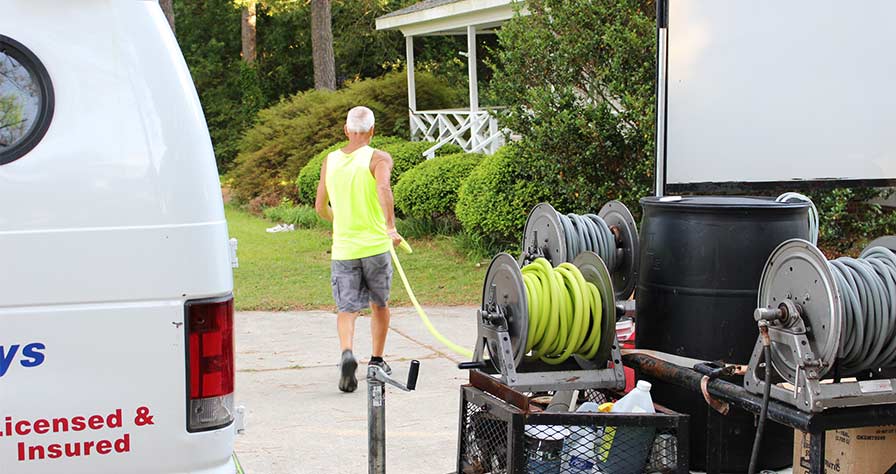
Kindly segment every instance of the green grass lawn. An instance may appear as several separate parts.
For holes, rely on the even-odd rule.
[[[234,269],[235,301],[238,310],[334,309],[330,286],[330,231],[321,229],[297,229],[293,232],[267,234],[264,230],[274,224],[266,220],[228,206],[226,212],[231,237],[238,239],[239,268]],[[482,283],[487,265],[478,265],[457,251],[449,238],[438,237],[433,239],[408,239],[414,250],[413,254],[400,253],[399,257],[415,293],[421,305],[466,305],[479,303]],[[393,279],[392,304],[396,306],[411,305],[397,272]]]

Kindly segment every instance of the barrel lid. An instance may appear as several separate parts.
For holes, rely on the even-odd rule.
[[[778,209],[796,209],[809,207],[809,203],[800,201],[796,202],[777,202],[774,198],[747,196],[669,196],[661,197],[651,196],[642,198],[640,202],[643,207],[651,207],[681,208],[728,209],[755,209],[759,208]]]

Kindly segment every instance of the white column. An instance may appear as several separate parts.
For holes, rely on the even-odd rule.
[[[472,124],[470,132],[469,151],[476,147],[479,143],[477,130],[478,126],[478,109],[479,111],[478,94],[477,62],[476,47],[476,26],[467,26],[468,65],[469,93],[470,110],[471,114],[469,118]]]
[[[414,65],[413,36],[406,36],[406,54],[407,68],[408,102],[409,109],[413,112],[417,111],[415,86]]]
[[[409,121],[411,136],[412,141],[417,133],[417,128],[414,116],[417,110],[415,85],[414,64],[413,36],[407,36],[406,41],[407,80],[408,96]]]
[[[476,49],[476,26],[467,26],[468,61],[469,91],[470,107],[471,112],[477,112],[479,107],[478,98],[477,60]]]

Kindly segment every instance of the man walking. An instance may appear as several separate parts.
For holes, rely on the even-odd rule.
[[[374,113],[366,107],[358,106],[348,112],[344,130],[349,142],[345,147],[329,154],[322,165],[315,206],[318,214],[323,218],[333,222],[333,238],[331,272],[331,285],[338,312],[337,327],[342,352],[340,367],[339,390],[352,393],[357,387],[356,371],[357,361],[351,351],[356,318],[361,310],[371,306],[372,356],[369,363],[381,366],[388,374],[392,371],[382,358],[391,315],[387,305],[391,286],[392,268],[389,250],[391,246],[400,244],[402,239],[395,229],[394,204],[390,183],[390,177],[393,164],[391,156],[385,152],[371,148],[369,144],[374,132]]]

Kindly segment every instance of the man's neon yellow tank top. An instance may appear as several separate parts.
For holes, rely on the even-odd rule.
[[[349,154],[337,150],[327,155],[325,184],[333,213],[333,243],[331,255],[332,260],[349,260],[363,258],[388,252],[391,247],[391,241],[386,232],[385,218],[377,196],[375,179],[370,170],[370,162],[375,149],[368,146],[364,146]]]

